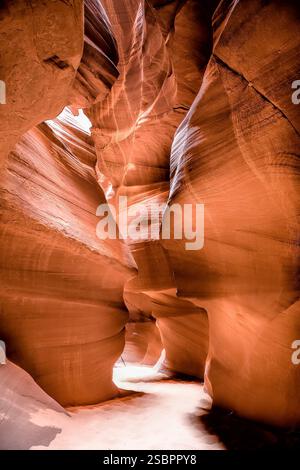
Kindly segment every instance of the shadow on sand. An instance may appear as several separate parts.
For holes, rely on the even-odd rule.
[[[193,425],[197,427],[203,431],[203,428],[210,434],[216,435],[228,450],[245,450],[280,449],[295,450],[300,448],[300,430],[290,429],[290,430],[275,428],[245,419],[239,417],[232,412],[217,408],[213,408],[212,410],[201,416],[190,415],[189,417]]]

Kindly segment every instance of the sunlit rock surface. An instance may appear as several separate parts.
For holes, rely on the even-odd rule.
[[[126,328],[125,345],[120,362],[124,365],[128,363],[137,363],[145,365],[154,366],[160,358],[163,347],[160,334],[160,331],[156,324],[152,321],[132,321],[127,323]]]
[[[30,375],[9,361],[7,364],[0,367],[0,450],[29,450],[33,444],[47,447],[61,430],[61,422],[68,421],[68,413],[56,402],[38,387]]]
[[[229,5],[226,10],[224,1],[214,14],[214,42],[213,53],[205,73],[202,86],[187,116],[177,131],[172,145],[170,203],[203,202],[205,206],[205,248],[198,252],[187,252],[181,242],[163,241],[173,269],[178,295],[207,310],[209,325],[209,349],[206,365],[205,384],[215,404],[230,408],[244,416],[281,425],[299,423],[300,417],[299,395],[300,377],[299,369],[291,360],[291,343],[300,335],[298,270],[299,206],[299,135],[298,131],[299,115],[291,101],[291,85],[299,68],[299,36],[295,33],[300,24],[292,3],[248,1]]]
[[[10,155],[7,164],[8,170],[3,177],[1,232],[1,304],[0,322],[1,338],[7,343],[7,352],[10,358],[29,372],[48,393],[64,405],[94,403],[114,396],[118,392],[111,379],[113,365],[122,352],[124,345],[124,329],[128,314],[123,301],[123,285],[134,272],[134,263],[126,247],[117,240],[102,241],[97,238],[95,228],[97,224],[96,208],[105,199],[94,177],[95,156],[89,135],[76,128],[76,123],[67,112],[64,121],[45,123],[25,134]]]
[[[300,339],[298,264],[299,260],[299,108],[291,102],[292,82],[299,78],[299,15],[293,2],[252,0],[232,1],[195,1],[86,0],[85,5],[85,31],[82,35],[82,2],[52,2],[50,15],[34,2],[33,15],[39,15],[37,35],[32,33],[25,6],[20,0],[11,7],[1,7],[0,42],[17,29],[25,32],[19,48],[12,42],[5,52],[2,63],[17,102],[0,108],[5,123],[1,130],[1,155],[11,151],[1,178],[1,290],[0,335],[6,341],[9,358],[26,369],[58,403],[79,405],[113,398],[118,392],[111,379],[113,363],[124,353],[124,360],[153,364],[165,348],[165,366],[173,371],[203,379],[214,404],[229,409],[246,418],[282,426],[300,425],[300,367],[291,362],[293,340]],[[151,211],[154,203],[160,203],[164,209],[172,204],[205,204],[205,242],[202,250],[186,251],[185,240],[153,240],[149,233],[142,241],[99,240],[96,234],[98,204],[108,201],[120,215],[118,196],[127,196],[130,208],[142,204]],[[91,124],[91,135],[76,118],[67,109],[59,119],[53,119],[67,103],[75,115],[82,107]],[[19,67],[28,74],[32,94],[18,92]],[[38,58],[47,63],[32,66],[29,58],[39,50]],[[47,23],[58,15],[60,20],[52,30],[47,32]],[[11,56],[17,65],[11,73]],[[125,347],[125,325],[129,320]]]
[[[166,205],[169,192],[170,153],[175,132],[190,106],[201,84],[205,67],[209,58],[212,32],[210,22],[211,7],[192,1],[180,6],[155,11],[146,3],[132,1],[102,2],[106,9],[119,54],[119,76],[105,99],[94,104],[85,111],[92,122],[92,133],[97,156],[96,170],[98,179],[108,201],[114,204],[118,213],[123,211],[117,204],[119,196],[128,196],[129,208],[143,204],[150,212],[154,203]],[[159,327],[164,340],[168,365],[174,370],[203,377],[208,335],[206,315],[201,308],[184,301],[178,301],[176,294],[155,294],[155,302],[149,290],[158,290],[173,287],[171,270],[165,252],[160,243],[153,243],[147,235],[144,241],[133,243],[128,240],[139,271],[139,277],[129,282],[125,288],[125,300],[131,297],[129,312],[137,307],[146,313],[140,302],[149,303],[148,310],[156,318],[165,317],[159,320]],[[186,318],[191,307],[193,315],[197,315],[195,325]],[[183,345],[180,333],[181,324],[185,330],[186,341]],[[129,20],[123,24],[117,19],[125,13]],[[195,342],[195,328],[200,334],[199,343]],[[185,24],[192,25],[187,32]],[[190,43],[198,45],[190,49]]]
[[[0,48],[1,52],[0,69],[0,79],[6,83],[6,104],[0,107],[0,169],[3,164],[3,160],[20,137],[30,128],[43,121],[57,116],[68,103],[73,81],[82,56],[83,40],[83,0],[77,0],[67,2],[56,0],[49,2],[15,0],[1,2],[0,9]]]

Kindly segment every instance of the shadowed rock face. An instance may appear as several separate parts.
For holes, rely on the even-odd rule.
[[[125,326],[128,318],[126,360],[154,363],[165,347],[167,367],[174,371],[203,378],[215,405],[228,408],[247,418],[282,426],[300,424],[300,368],[291,361],[293,341],[300,338],[298,264],[299,214],[299,108],[291,102],[292,82],[299,78],[299,16],[293,1],[188,1],[90,0],[85,2],[85,29],[83,37],[81,2],[51,2],[52,13],[41,12],[35,1],[31,12],[22,0],[1,7],[0,40],[7,41],[8,30],[25,31],[12,69],[13,43],[6,49],[2,65],[10,92],[17,98],[0,109],[6,124],[1,130],[3,156],[16,144],[6,161],[6,171],[2,173],[0,337],[6,341],[9,357],[28,371],[49,394],[63,404],[86,404],[108,399],[118,393],[111,380],[112,366],[124,350]],[[96,207],[108,200],[119,214],[118,196],[127,196],[130,208],[142,203],[151,211],[153,204],[205,204],[205,244],[202,250],[186,251],[185,240],[152,240],[150,236],[142,241],[99,240],[96,235]],[[56,116],[67,103],[75,114],[81,107],[92,123],[91,134],[85,133],[68,109],[59,119],[41,122]],[[19,66],[31,80],[32,95],[17,93]],[[48,20],[53,27],[43,34]],[[38,26],[33,28],[35,15],[39,18]],[[160,332],[160,339],[154,326],[155,319]]]
[[[299,334],[299,286],[297,282],[299,225],[296,214],[299,210],[297,156],[299,149],[298,121],[290,97],[290,88],[299,67],[296,50],[296,28],[300,25],[292,5],[280,6],[278,2],[257,2],[239,2],[233,9],[218,8],[213,18],[214,32],[213,53],[206,70],[201,89],[188,114],[175,135],[171,157],[171,181],[170,202],[186,203],[192,200],[205,203],[205,248],[198,252],[187,252],[182,243],[164,242],[173,268],[178,295],[207,310],[209,323],[209,349],[206,364],[205,384],[216,404],[230,408],[245,416],[278,424],[299,422],[299,370],[291,361],[291,344]],[[272,39],[274,24],[281,24],[276,39]]]
[[[1,416],[0,427],[0,450],[27,450],[34,446],[48,446],[58,433],[62,431],[60,427],[52,425],[54,421],[60,422],[68,419],[68,414],[60,405],[39,388],[30,375],[9,361],[5,366],[1,366],[0,397],[0,412]],[[44,425],[44,417],[48,417],[48,423],[51,425]]]
[[[94,177],[93,164],[95,157],[89,136],[75,128],[69,115],[70,125],[58,121],[41,125],[25,134],[10,155],[7,164],[8,169],[3,179],[1,231],[1,305],[0,324],[1,336],[6,342],[9,357],[27,370],[48,393],[64,405],[94,403],[111,397],[118,392],[111,380],[112,368],[124,348],[124,329],[128,314],[123,301],[123,285],[128,278],[133,276],[134,264],[126,248],[117,240],[100,241],[96,236],[95,228],[97,224],[96,208],[105,199]]]
[[[68,103],[71,87],[82,55],[83,39],[83,0],[77,0],[66,2],[59,0],[48,2],[16,0],[3,0],[0,6],[0,48],[1,52],[0,75],[6,86],[6,106],[0,106],[0,164],[17,141],[27,130],[46,119],[55,118]]]

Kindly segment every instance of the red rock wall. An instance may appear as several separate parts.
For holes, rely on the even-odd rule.
[[[49,19],[34,2],[34,12],[41,20],[33,33],[26,16],[30,14],[21,0],[0,10],[4,20],[0,41],[7,39],[8,20],[30,40],[18,54],[10,88],[16,91],[22,66],[32,81],[33,106],[25,99],[9,103],[7,126],[1,129],[3,156],[20,139],[10,155],[2,182],[3,215],[1,225],[3,287],[0,332],[7,342],[10,357],[29,371],[50,394],[63,403],[89,403],[110,397],[116,393],[111,381],[111,368],[124,346],[124,327],[129,315],[132,321],[157,319],[168,367],[174,371],[205,378],[205,386],[216,404],[233,410],[242,416],[279,425],[300,424],[299,404],[300,369],[291,361],[293,340],[300,338],[298,264],[299,214],[299,108],[291,102],[291,83],[299,77],[299,15],[292,0],[188,1],[91,0],[85,1],[85,36],[81,32],[81,3],[72,6],[52,1]],[[138,242],[100,241],[95,235],[97,205],[107,199],[119,212],[117,197],[127,195],[130,207],[142,203],[149,209],[155,201],[165,205],[203,203],[205,207],[205,242],[203,250],[187,252],[184,240],[146,240]],[[83,107],[92,124],[92,139],[76,128],[72,118],[32,127],[47,118],[53,118],[68,103],[74,111]],[[60,12],[60,22],[42,36],[39,27]],[[42,69],[35,70],[28,58],[39,52]],[[144,356],[138,341],[130,346],[128,355]],[[12,49],[8,48],[4,62],[9,77]]]
[[[94,403],[110,398],[118,393],[112,382],[112,367],[124,348],[125,326],[128,316],[123,300],[123,288],[125,281],[134,274],[134,263],[125,247],[118,240],[105,242],[98,239],[95,230],[98,220],[96,216],[97,206],[104,201],[104,196],[95,180],[93,167],[95,157],[90,138],[82,132],[57,120],[53,125],[43,124],[25,134],[10,155],[7,164],[7,171],[2,180],[1,255],[1,293],[0,326],[1,336],[6,342],[8,356],[19,365],[26,369],[47,392],[62,404],[67,405]],[[60,140],[61,136],[68,141],[68,146]]]
[[[1,79],[6,85],[6,104],[0,107],[0,165],[21,136],[28,130],[44,120],[56,117],[67,104],[73,81],[82,56],[83,40],[83,1],[64,2],[59,0],[48,2],[17,0],[9,1],[5,0],[0,6],[0,46],[1,54],[0,73]]]
[[[211,49],[212,33],[210,22],[211,9],[192,0],[185,5],[177,3],[155,11],[147,3],[132,1],[102,2],[107,12],[112,34],[116,41],[119,57],[119,76],[113,84],[111,91],[104,100],[95,102],[86,112],[92,123],[92,136],[94,140],[97,156],[96,170],[99,182],[105,193],[107,200],[119,210],[117,202],[119,196],[128,196],[129,206],[136,206],[142,202],[150,211],[153,203],[166,205],[169,192],[170,153],[175,131],[184,117],[199,89]],[[150,303],[149,311],[157,318],[166,351],[168,366],[174,370],[203,377],[208,335],[206,313],[200,308],[178,299],[175,292],[164,294],[163,289],[173,287],[172,275],[165,252],[160,243],[153,243],[150,239],[137,243],[128,242],[138,267],[139,276],[125,285],[125,300],[131,299],[129,310],[133,312],[135,307],[145,311],[143,292]],[[153,298],[148,289],[162,291],[162,295],[155,294],[155,303],[151,304]],[[182,343],[180,331],[184,325],[186,342]],[[124,15],[129,19],[123,23],[117,19]],[[195,328],[199,333],[199,343],[195,342]],[[197,316],[195,323],[190,321],[189,314]],[[191,27],[186,30],[187,22]],[[161,314],[167,308],[167,314]],[[191,49],[190,44],[196,45]]]
[[[292,2],[279,2],[241,1],[225,10],[226,1],[221,3],[214,16],[214,48],[200,90],[187,116],[176,133],[172,147],[170,203],[201,202],[205,204],[205,248],[198,252],[187,252],[183,244],[164,241],[174,273],[178,295],[207,310],[209,325],[209,351],[206,363],[205,384],[215,404],[229,408],[246,417],[279,424],[292,424],[300,421],[299,393],[300,379],[299,368],[291,362],[291,344],[300,335],[298,270],[299,206],[298,186],[299,110],[291,101],[291,84],[299,72],[298,35],[299,20]]]

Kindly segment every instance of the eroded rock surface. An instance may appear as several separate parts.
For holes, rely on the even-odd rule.
[[[68,413],[56,402],[38,387],[30,375],[9,361],[6,365],[1,365],[0,374],[0,418],[0,450],[27,450],[34,446],[49,446],[55,436],[61,432],[60,422],[68,421]],[[59,425],[54,425],[55,420]]]
[[[12,360],[27,370],[48,393],[64,405],[95,403],[116,395],[118,391],[112,382],[112,367],[122,352],[124,345],[124,329],[128,314],[123,301],[123,284],[134,274],[134,263],[126,247],[118,240],[99,241],[95,229],[98,221],[96,211],[99,204],[104,201],[104,196],[95,179],[93,166],[95,157],[90,137],[77,127],[69,114],[64,122],[60,120],[43,124],[25,134],[10,155],[3,180],[1,230],[1,306],[0,323],[1,337],[6,342],[8,355]]]
[[[238,1],[188,1],[92,0],[85,1],[85,36],[81,28],[81,2],[51,2],[52,13],[41,12],[36,1],[30,13],[22,0],[1,8],[0,41],[17,28],[24,32],[22,45],[16,48],[13,41],[3,56],[3,67],[16,100],[0,110],[8,116],[1,131],[3,156],[12,148],[2,180],[1,259],[1,293],[0,334],[7,341],[9,357],[30,372],[44,389],[62,404],[86,404],[113,397],[118,392],[111,381],[112,367],[124,349],[125,325],[129,317],[127,359],[153,362],[165,348],[167,366],[174,371],[202,378],[214,404],[231,409],[241,416],[282,426],[300,424],[300,368],[291,361],[293,341],[300,338],[298,265],[299,261],[299,108],[291,102],[292,82],[299,78],[299,15],[293,1],[242,0]],[[202,203],[205,208],[205,242],[202,250],[186,251],[185,240],[154,240],[149,233],[141,241],[98,240],[96,209],[101,202],[111,202],[119,215],[118,196],[127,196],[130,208],[142,204],[151,212],[154,202],[166,206]],[[91,136],[80,128],[68,110],[62,118],[40,123],[56,116],[67,103],[75,113],[82,108],[91,122]],[[34,100],[27,102],[27,88],[17,94],[20,66],[30,78]],[[155,320],[160,332],[161,343],[150,334]],[[27,16],[40,17],[34,33]],[[10,66],[14,48],[18,50],[13,71]],[[30,62],[34,50],[40,60]],[[42,34],[48,21],[54,26]],[[140,332],[134,342],[134,328]]]
[[[0,79],[6,84],[6,104],[0,107],[0,165],[3,166],[3,161],[18,139],[28,130],[42,121],[56,117],[69,102],[69,97],[77,69],[81,60],[83,44],[83,0],[77,0],[67,2],[56,0],[49,2],[16,0],[0,2],[0,48],[1,52],[0,67]]]
[[[298,193],[299,111],[291,101],[291,85],[299,68],[297,29],[299,20],[293,3],[246,1],[233,4],[222,2],[213,17],[214,39],[213,53],[207,67],[201,88],[187,116],[176,133],[172,146],[170,203],[201,202],[205,204],[205,248],[198,252],[187,252],[182,243],[164,242],[173,268],[178,295],[207,310],[209,326],[209,349],[206,364],[205,384],[215,404],[230,408],[244,416],[278,424],[300,423],[299,393],[300,377],[299,369],[291,360],[291,344],[299,334],[299,285],[297,280],[299,248]]]

